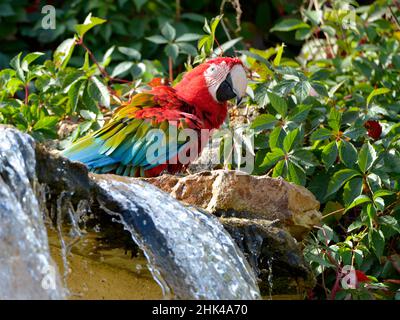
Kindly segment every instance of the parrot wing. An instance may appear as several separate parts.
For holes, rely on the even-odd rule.
[[[150,92],[136,94],[129,102],[116,109],[112,118],[104,127],[93,133],[78,140],[70,147],[63,151],[63,155],[72,160],[83,162],[92,170],[99,173],[114,172],[121,175],[136,176],[143,176],[145,171],[166,163],[175,157],[181,152],[185,152],[189,146],[190,141],[179,139],[179,132],[185,128],[200,129],[202,125],[201,121],[194,115],[191,107],[177,96],[173,88],[165,86],[154,87]]]

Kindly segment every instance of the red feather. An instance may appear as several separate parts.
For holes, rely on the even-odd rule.
[[[355,270],[358,283],[359,282],[369,282],[371,281],[363,272],[359,270]]]

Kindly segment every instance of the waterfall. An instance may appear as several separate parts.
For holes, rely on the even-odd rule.
[[[115,215],[118,219],[132,235],[135,241],[145,253],[154,276],[158,279],[164,289],[168,286],[177,298],[186,299],[256,299],[260,297],[255,277],[251,268],[229,234],[214,216],[183,205],[175,199],[147,182],[120,177],[116,179],[109,176],[92,175],[102,191],[99,199],[99,203],[114,202],[118,211],[108,208],[103,203],[103,209]]]
[[[35,159],[34,142],[30,136],[21,133],[14,129],[8,128],[0,128],[0,299],[62,299],[64,295],[55,266],[50,256],[46,230],[38,200],[34,191],[34,186],[37,185],[35,170],[36,163]]]
[[[162,288],[166,298],[193,299],[259,299],[260,295],[255,276],[244,256],[228,233],[214,216],[194,208],[183,205],[169,195],[144,181],[109,175],[94,175],[90,177],[90,200],[107,213],[114,217],[113,221],[120,223],[132,234],[132,238],[144,252],[154,278]],[[40,204],[34,189],[38,183],[36,173],[35,146],[32,138],[14,129],[1,127],[0,132],[0,282],[0,299],[60,299],[65,297],[66,290],[61,287],[59,278],[50,256],[46,230],[43,219],[43,208]],[[68,175],[62,169],[59,174]]]

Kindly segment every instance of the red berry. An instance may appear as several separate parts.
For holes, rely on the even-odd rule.
[[[382,133],[382,128],[379,122],[375,120],[369,120],[364,123],[364,126],[367,130],[368,135],[375,140],[378,140],[380,137]]]

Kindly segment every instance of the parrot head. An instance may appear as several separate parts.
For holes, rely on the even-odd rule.
[[[185,74],[181,81],[175,87],[178,95],[190,104],[196,107],[196,109],[206,114],[211,114],[210,119],[212,123],[212,127],[219,127],[224,120],[227,114],[227,101],[236,98],[238,104],[246,94],[247,82],[247,76],[243,64],[239,58],[219,57],[206,61]]]
[[[247,83],[247,76],[242,62],[238,58],[218,57],[207,61],[186,73],[182,80],[175,87],[180,95],[189,102],[200,107],[208,102],[212,104],[225,104],[226,101],[235,98],[239,103],[246,93]]]
[[[247,83],[247,77],[242,62],[236,58],[228,58],[225,57],[213,59],[207,62],[208,66],[204,72],[204,76],[210,94],[215,101],[221,103],[231,99],[236,98],[239,103],[246,93]]]

